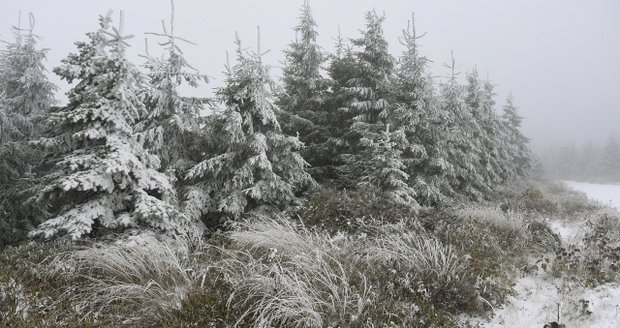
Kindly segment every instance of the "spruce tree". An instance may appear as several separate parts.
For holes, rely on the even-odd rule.
[[[403,30],[400,41],[404,48],[397,65],[393,88],[394,92],[395,110],[390,120],[394,126],[404,134],[405,139],[401,150],[405,171],[409,176],[408,184],[416,191],[418,202],[428,205],[440,203],[443,199],[441,183],[446,167],[438,164],[446,162],[439,146],[441,136],[444,132],[441,126],[441,122],[437,117],[437,113],[433,95],[434,91],[432,81],[427,72],[428,59],[420,54],[417,40],[424,36],[416,34],[413,16],[407,29]]]
[[[505,141],[510,152],[510,166],[514,175],[513,178],[523,178],[529,175],[533,167],[533,156],[528,147],[529,139],[522,134],[520,129],[523,119],[518,112],[518,108],[514,105],[512,93],[507,98],[506,103],[503,107],[503,112],[502,117],[505,129]]]
[[[139,74],[135,68],[125,57],[125,50],[129,36],[123,35],[123,16],[122,11],[118,28],[111,28],[111,11],[105,16],[101,16],[99,30],[87,34],[89,42],[77,42],[78,53],[68,55],[54,72],[70,83],[78,82],[67,94],[69,101],[68,105],[57,109],[52,115],[53,134],[51,138],[42,139],[39,143],[50,148],[49,170],[42,182],[43,187],[35,201],[48,204],[52,216],[32,232],[32,236],[50,237],[65,232],[75,239],[91,232],[95,227],[118,228],[142,225],[167,231],[176,230],[187,222],[170,203],[174,198],[174,191],[167,177],[157,171],[159,163],[158,158],[148,153],[136,140],[132,125],[145,116],[145,108],[139,98]]]
[[[382,25],[384,18],[371,11],[366,14],[366,30],[362,31],[362,38],[351,40],[357,51],[353,53],[355,60],[351,76],[344,90],[349,97],[348,108],[353,115],[350,128],[350,148],[341,171],[349,182],[360,181],[356,184],[375,189],[389,201],[398,204],[416,206],[415,192],[407,183],[409,175],[403,171],[405,167],[401,159],[401,149],[404,149],[405,137],[401,130],[396,133],[389,132],[389,116],[392,109],[392,82],[394,66],[394,60],[388,51],[388,44],[384,37]]]
[[[150,56],[147,49],[145,69],[147,69],[148,85],[144,90],[143,98],[148,114],[136,127],[141,140],[146,148],[158,156],[161,162],[160,171],[184,171],[196,160],[195,141],[201,124],[200,112],[208,101],[204,98],[182,96],[177,89],[185,83],[191,87],[197,87],[201,81],[208,82],[206,75],[201,74],[189,64],[184,57],[178,43],[182,42],[193,44],[193,43],[175,35],[174,30],[174,4],[171,0],[172,7],[169,29],[162,20],[163,33],[146,33],[158,37],[162,37],[166,40],[160,44],[164,46],[165,54],[160,58]]]
[[[332,86],[328,92],[326,120],[327,132],[326,152],[324,157],[328,162],[321,167],[321,172],[317,174],[322,184],[328,183],[333,184],[335,188],[344,187],[350,187],[355,184],[348,180],[343,173],[342,169],[348,161],[351,145],[357,136],[350,128],[355,114],[349,107],[349,103],[352,97],[346,89],[351,85],[356,65],[356,61],[350,44],[343,39],[339,33],[336,39],[336,50],[334,54],[330,55],[330,62],[328,68],[329,77],[331,78]]]
[[[479,173],[482,179],[479,183],[478,187],[484,193],[488,194],[494,187],[498,177],[495,171],[496,167],[492,166],[494,146],[493,141],[488,134],[493,132],[488,129],[492,123],[489,116],[489,108],[482,106],[489,106],[488,102],[493,100],[485,98],[484,84],[480,79],[477,69],[475,67],[466,75],[467,84],[465,88],[465,104],[471,115],[471,119],[468,125],[468,129],[472,137],[471,142],[475,145],[476,155],[478,158],[476,165],[476,169]]]
[[[475,136],[476,131],[472,114],[468,109],[465,102],[465,91],[462,85],[458,83],[456,76],[454,59],[452,58],[451,64],[446,66],[450,71],[448,78],[441,86],[440,105],[447,123],[445,136],[447,144],[445,145],[448,154],[447,158],[454,170],[449,177],[452,192],[474,199],[478,199],[482,197],[483,185],[483,179],[480,174],[478,165],[480,149]]]
[[[385,17],[380,17],[372,10],[366,14],[366,28],[362,33],[362,37],[351,41],[355,47],[353,54],[356,63],[350,68],[351,74],[344,89],[349,99],[346,105],[353,116],[351,121],[349,138],[350,144],[342,171],[350,182],[356,181],[365,174],[363,161],[367,159],[362,155],[365,146],[377,141],[385,129],[389,108],[389,79],[392,75],[393,61],[387,49],[388,45],[383,34],[382,23]]]
[[[355,114],[354,121],[351,128],[363,139],[373,140],[377,139],[385,129],[390,108],[391,86],[391,80],[393,73],[394,61],[388,50],[388,44],[384,37],[382,25],[385,18],[372,11],[366,14],[366,28],[361,38],[352,40],[353,44],[359,48],[354,54],[357,60],[354,69],[354,75],[351,79],[347,90],[352,97],[348,105]]]
[[[309,2],[305,0],[301,12],[298,25],[294,29],[296,36],[295,41],[289,45],[285,53],[285,65],[283,69],[283,91],[279,94],[277,103],[281,111],[278,112],[278,119],[284,133],[298,136],[305,146],[301,153],[311,166],[310,170],[315,178],[321,178],[324,167],[329,164],[331,158],[326,144],[330,134],[327,123],[329,116],[326,105],[327,91],[330,86],[330,80],[322,76],[322,66],[326,60],[326,56],[317,43],[318,35]]]
[[[16,40],[6,44],[5,48],[0,53],[0,101],[6,114],[10,118],[17,130],[11,140],[24,140],[40,136],[41,127],[39,123],[50,107],[55,103],[54,94],[56,86],[47,79],[44,63],[48,49],[37,49],[38,36],[33,33],[34,25],[34,16],[30,13],[30,29],[24,29],[19,26],[13,28]]]
[[[392,140],[397,139],[403,140],[405,136],[397,135],[403,131],[399,131],[395,134],[390,132],[388,123],[386,128],[376,140],[370,141],[365,146],[362,155],[365,159],[365,174],[361,179],[361,185],[373,191],[378,191],[380,197],[392,204],[406,206],[417,206],[416,193],[407,183],[409,176],[405,171],[405,166],[401,158],[401,152],[396,148],[397,144]]]
[[[42,122],[51,106],[55,103],[54,94],[57,87],[48,80],[44,63],[48,49],[38,49],[37,44],[38,37],[33,33],[34,25],[34,16],[30,14],[30,28],[22,28],[20,24],[13,28],[15,39],[11,42],[6,42],[4,49],[0,50],[0,248],[3,243],[15,242],[26,237],[27,232],[35,226],[44,212],[44,207],[31,204],[24,204],[25,200],[34,192],[34,181],[37,164],[43,155],[40,150],[28,144],[29,140],[39,137],[43,130]]]
[[[497,186],[502,184],[509,179],[509,174],[506,165],[509,161],[509,156],[502,138],[503,132],[503,124],[501,118],[498,114],[495,107],[496,105],[494,87],[493,83],[487,78],[483,85],[481,103],[480,107],[482,119],[481,126],[484,132],[483,147],[484,155],[482,159],[483,166],[487,171],[487,178],[491,184]]]
[[[285,135],[281,130],[275,114],[278,110],[273,101],[272,90],[274,85],[269,75],[268,67],[263,64],[260,49],[255,53],[243,50],[237,37],[237,63],[227,69],[225,86],[217,91],[218,100],[225,106],[224,112],[206,128],[217,133],[206,133],[207,137],[217,138],[218,149],[188,171],[187,178],[196,181],[187,194],[185,205],[186,211],[194,216],[209,216],[209,220],[220,218],[238,219],[244,213],[266,205],[282,209],[296,201],[296,193],[315,182],[305,170],[307,163],[298,152],[304,146],[296,137]]]

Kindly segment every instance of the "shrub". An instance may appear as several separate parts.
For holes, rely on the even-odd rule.
[[[620,225],[617,214],[607,210],[597,218],[587,223],[589,229],[585,235],[582,243],[569,245],[558,248],[553,257],[537,260],[537,267],[557,277],[562,277],[572,279],[586,287],[594,287],[606,283],[618,281],[620,274]]]
[[[543,192],[540,188],[530,187],[524,193],[523,197],[523,201],[525,209],[532,210],[544,214],[552,215],[558,213],[558,208],[556,204],[545,197]]]
[[[540,221],[531,221],[527,226],[529,237],[529,249],[539,253],[547,253],[549,252],[554,253],[560,250],[561,245],[561,241],[560,236],[553,231],[546,222]]]
[[[298,214],[300,219],[306,224],[310,226],[315,226],[333,233],[340,231],[347,232],[359,232],[367,221],[377,220],[389,223],[394,223],[406,218],[411,217],[413,213],[412,209],[406,206],[399,206],[388,203],[382,200],[373,193],[367,190],[351,191],[323,190],[311,196],[300,210]]]
[[[459,301],[452,305],[462,311],[473,313],[481,313],[503,303],[506,297],[512,293],[513,278],[512,273],[519,267],[524,266],[524,255],[527,251],[528,240],[523,228],[512,224],[509,220],[521,220],[519,216],[512,214],[505,214],[494,210],[484,209],[465,209],[452,214],[444,213],[435,217],[435,223],[427,225],[442,242],[455,248],[461,256],[469,257],[467,269],[461,274],[460,287],[461,291]]]
[[[461,218],[467,220],[486,226],[494,231],[498,237],[505,239],[505,241],[512,243],[512,246],[522,249],[524,248],[528,238],[527,223],[522,213],[512,211],[504,212],[496,207],[467,207],[457,211],[456,215]]]

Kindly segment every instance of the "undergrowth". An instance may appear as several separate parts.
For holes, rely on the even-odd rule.
[[[465,325],[455,319],[460,314],[489,315],[513,293],[513,284],[522,271],[540,270],[594,285],[616,280],[619,270],[620,226],[614,213],[603,211],[601,206],[559,186],[528,185],[499,191],[495,200],[439,210],[413,212],[403,208],[388,208],[370,193],[327,191],[314,195],[298,210],[285,216],[252,216],[225,231],[212,233],[208,240],[185,236],[168,237],[149,233],[78,242],[63,240],[27,243],[6,249],[0,256],[0,326],[15,327],[416,327],[455,327]],[[577,220],[589,212],[591,225],[582,246],[563,245],[547,223],[550,216],[564,216],[568,220]],[[532,257],[541,259],[537,264],[527,262]]]

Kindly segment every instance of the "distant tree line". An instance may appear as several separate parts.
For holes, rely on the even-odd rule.
[[[574,144],[567,144],[550,147],[540,155],[540,160],[543,166],[545,176],[553,179],[568,180],[572,180],[584,182],[605,183],[620,183],[620,138],[617,136],[610,136],[605,142],[599,143],[589,142],[580,146]]]
[[[236,36],[236,61],[226,67],[226,80],[213,99],[182,96],[178,90],[183,83],[193,87],[209,81],[186,61],[179,49],[186,40],[174,34],[173,24],[153,36],[163,38],[164,57],[146,56],[140,67],[130,62],[125,55],[129,37],[123,33],[123,17],[113,23],[111,12],[99,17],[100,28],[87,36],[53,71],[73,86],[67,93],[68,103],[58,106],[54,98],[55,86],[47,80],[44,62],[47,50],[38,48],[32,29],[15,28],[14,41],[6,43],[0,54],[0,238],[7,243],[29,236],[50,237],[65,233],[77,238],[105,229],[145,227],[166,231],[212,227],[255,211],[268,212],[285,210],[320,188],[369,190],[394,206],[437,206],[466,199],[482,200],[502,185],[527,176],[533,164],[527,138],[520,132],[521,118],[511,96],[506,101],[501,115],[497,114],[493,82],[481,79],[475,68],[467,73],[465,84],[460,83],[453,59],[447,66],[447,79],[437,85],[428,71],[428,59],[419,53],[417,33],[411,20],[401,35],[402,53],[395,58],[389,53],[382,27],[384,17],[371,10],[366,16],[366,25],[357,39],[338,38],[335,53],[326,53],[317,43],[317,28],[308,3],[304,2],[293,42],[286,48],[282,82],[277,86],[262,59],[261,49],[248,50]],[[199,113],[208,107],[214,114],[204,117]]]

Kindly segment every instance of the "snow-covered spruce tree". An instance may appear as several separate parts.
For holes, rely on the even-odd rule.
[[[345,89],[351,98],[348,104],[349,109],[354,115],[351,128],[353,138],[345,166],[341,170],[349,181],[359,181],[366,187],[370,186],[369,181],[377,182],[373,187],[386,196],[389,201],[399,204],[418,206],[414,198],[415,192],[407,183],[409,175],[402,171],[404,168],[400,157],[401,153],[400,149],[405,149],[405,139],[402,130],[393,135],[389,133],[388,120],[392,104],[392,83],[394,64],[394,60],[388,51],[388,44],[384,37],[382,25],[384,18],[371,11],[366,14],[366,29],[362,33],[362,38],[351,40],[358,50],[354,54],[356,61],[353,70],[353,75]]]
[[[44,65],[47,49],[38,49],[37,44],[37,36],[33,34],[34,16],[30,14],[30,28],[22,29],[20,25],[14,27],[15,41],[5,43],[4,49],[0,50],[0,244],[17,241],[25,238],[27,232],[39,223],[44,211],[44,207],[31,204],[24,205],[25,200],[33,193],[34,179],[38,162],[43,155],[40,150],[28,144],[28,141],[39,136],[43,129],[41,123],[50,108],[55,103],[54,96],[56,86],[48,80]]]
[[[213,120],[208,128],[218,133],[206,133],[219,140],[219,149],[189,170],[186,177],[196,182],[186,195],[185,210],[195,216],[206,217],[213,224],[218,224],[217,220],[224,218],[237,219],[243,214],[264,205],[271,206],[281,209],[296,201],[296,193],[302,188],[316,183],[305,170],[307,164],[298,152],[304,146],[297,138],[282,133],[275,114],[277,110],[273,102],[272,92],[273,82],[269,75],[268,67],[262,63],[260,48],[256,53],[243,50],[237,37],[237,62],[233,67],[228,67],[225,85],[217,93],[219,99],[225,107],[218,120]]]
[[[349,65],[340,68],[342,76],[334,76],[335,84],[341,87],[336,97],[342,98],[343,102],[339,105],[344,106],[337,109],[348,116],[347,124],[344,128],[343,141],[346,145],[341,155],[342,163],[338,172],[345,186],[352,187],[356,185],[364,174],[364,165],[360,161],[363,149],[361,142],[363,137],[367,137],[368,142],[376,141],[383,130],[382,125],[385,121],[380,122],[377,107],[387,114],[387,101],[382,98],[375,98],[377,84],[385,82],[380,75],[385,72],[377,72],[385,67],[372,67],[375,62],[368,62],[373,59],[369,57],[371,51],[384,50],[375,48],[387,48],[387,44],[382,36],[381,19],[372,12],[367,14],[367,29],[363,34],[362,38],[350,40],[357,49],[345,54],[342,59],[352,61],[339,63]],[[392,63],[389,61],[387,69],[391,70]],[[364,70],[364,65],[368,65],[368,69]],[[368,135],[373,132],[372,136]]]
[[[34,22],[34,16],[30,15],[30,29],[24,29],[20,27],[14,27],[15,41],[6,44],[5,48],[0,53],[0,101],[6,113],[18,129],[19,135],[12,139],[26,139],[36,137],[41,133],[41,127],[38,123],[55,102],[54,97],[56,86],[48,80],[44,64],[48,49],[37,49],[37,35],[33,34]]]
[[[397,149],[393,138],[394,134],[389,131],[389,124],[386,124],[386,128],[376,140],[368,140],[361,155],[365,160],[365,174],[361,179],[360,185],[365,186],[371,190],[377,190],[381,198],[395,205],[412,206],[416,206],[416,192],[407,183],[409,175],[404,172],[405,166],[401,158],[401,152]],[[398,130],[395,135],[396,139],[403,140],[402,130]]]
[[[325,123],[328,138],[326,144],[325,155],[324,157],[328,162],[321,167],[321,171],[318,177],[322,184],[328,181],[336,187],[351,187],[353,183],[345,178],[340,170],[346,163],[350,152],[351,144],[358,136],[350,130],[355,114],[349,107],[349,103],[352,97],[347,90],[348,86],[351,85],[355,70],[356,62],[351,46],[341,37],[339,32],[335,46],[336,50],[334,54],[330,55],[330,62],[328,67],[328,71],[332,84],[327,96],[327,119]]]
[[[529,175],[533,166],[533,155],[528,146],[529,139],[522,134],[520,130],[522,119],[518,112],[518,108],[514,105],[512,93],[507,98],[506,103],[503,107],[503,111],[502,118],[504,123],[505,133],[505,140],[508,150],[509,148],[510,160],[509,167],[511,167],[514,175],[513,178],[523,178]]]
[[[117,228],[142,225],[167,231],[174,230],[187,223],[187,219],[179,214],[169,202],[174,198],[174,191],[166,176],[157,171],[159,160],[144,149],[136,140],[132,125],[145,115],[145,108],[138,96],[139,73],[125,57],[126,40],[131,37],[123,35],[123,16],[122,11],[118,28],[111,28],[111,11],[100,17],[100,29],[87,34],[89,42],[77,42],[78,53],[68,55],[54,71],[69,83],[78,82],[67,94],[70,103],[52,113],[53,137],[40,140],[41,144],[51,148],[49,165],[53,165],[42,181],[44,187],[36,198],[39,203],[47,203],[52,217],[41,224],[31,235],[49,237],[65,232],[73,238],[78,238],[93,231],[94,227]]]
[[[278,112],[278,119],[284,133],[298,136],[305,146],[301,152],[303,157],[311,164],[310,171],[315,179],[321,179],[323,168],[329,164],[331,160],[326,144],[330,133],[327,123],[329,116],[326,105],[327,91],[330,86],[330,80],[321,75],[322,66],[326,60],[326,56],[317,43],[316,23],[313,17],[309,2],[305,0],[301,12],[298,25],[294,28],[296,39],[285,51],[285,65],[283,69],[283,90],[278,96],[277,105],[282,110]]]
[[[433,98],[434,91],[432,81],[427,72],[428,59],[420,55],[417,40],[423,36],[416,34],[413,16],[407,29],[403,30],[400,40],[404,48],[397,65],[393,88],[395,105],[395,110],[390,120],[395,127],[403,132],[405,137],[401,156],[405,167],[405,172],[410,176],[408,183],[416,192],[418,202],[428,205],[433,205],[443,201],[442,189],[447,189],[441,185],[447,183],[443,175],[450,169],[446,164],[445,155],[440,145],[441,137],[444,132]]]
[[[144,119],[136,125],[136,130],[139,134],[139,139],[144,142],[144,147],[158,156],[161,162],[160,171],[168,171],[174,175],[176,170],[179,179],[184,171],[197,160],[195,146],[196,135],[200,127],[200,112],[207,101],[205,98],[187,97],[180,94],[178,88],[185,83],[191,87],[197,87],[201,81],[208,83],[208,79],[193,68],[185,59],[177,43],[181,42],[192,43],[174,34],[174,4],[171,0],[172,8],[169,29],[162,20],[163,33],[146,33],[166,39],[161,43],[165,48],[165,52],[161,58],[151,57],[147,51],[145,67],[147,71],[148,85],[144,90],[142,97],[148,113]]]
[[[441,110],[445,116],[447,124],[445,136],[448,161],[454,169],[449,179],[453,191],[459,195],[463,195],[469,198],[478,199],[483,196],[484,188],[484,180],[479,171],[478,165],[480,149],[474,133],[476,132],[473,126],[473,117],[466,105],[464,99],[464,87],[458,83],[456,76],[454,59],[452,58],[451,65],[445,65],[450,71],[447,81],[441,84],[440,99]]]
[[[47,79],[44,63],[48,49],[37,49],[37,36],[33,33],[34,23],[34,16],[30,15],[30,29],[23,29],[19,26],[13,28],[16,39],[12,42],[6,42],[6,47],[0,51],[0,146],[0,168],[0,180],[5,180],[11,177],[15,178],[26,171],[26,167],[22,167],[17,163],[30,157],[38,157],[32,153],[37,151],[25,143],[30,139],[40,136],[42,128],[41,122],[49,109],[55,102],[54,93],[57,87]],[[27,165],[34,165],[30,161]]]
[[[503,123],[496,110],[494,84],[488,79],[483,83],[480,109],[482,120],[480,125],[484,131],[485,139],[483,139],[483,149],[486,153],[483,159],[483,163],[489,172],[486,178],[490,178],[490,183],[497,186],[502,184],[509,179],[509,174],[506,165],[510,160],[506,146],[503,142]]]
[[[493,189],[499,181],[499,174],[496,160],[497,156],[494,137],[492,114],[492,89],[491,92],[491,99],[486,98],[490,95],[485,94],[484,85],[479,76],[477,69],[475,67],[466,75],[467,84],[465,88],[465,104],[471,114],[471,122],[468,124],[472,134],[472,140],[475,144],[479,161],[477,164],[477,170],[483,179],[481,185],[482,191],[487,192]]]

